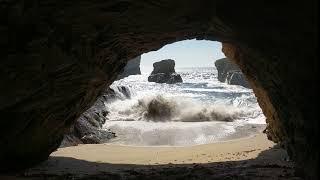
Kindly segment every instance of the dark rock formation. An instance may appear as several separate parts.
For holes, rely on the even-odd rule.
[[[217,68],[218,72],[218,80],[221,82],[226,82],[228,72],[231,71],[240,71],[239,67],[235,64],[231,62],[231,61],[227,59],[229,58],[221,58],[223,59],[219,59],[215,61],[215,67]]]
[[[245,77],[242,72],[238,71],[230,71],[229,73],[228,71],[227,78],[227,83],[230,84],[234,85],[238,85],[248,88],[250,88],[250,86],[248,82],[245,78]]]
[[[172,84],[182,82],[182,79],[180,75],[175,73],[171,74],[161,73],[157,73],[159,74],[154,74],[149,76],[148,79],[149,82],[163,83]]]
[[[129,60],[124,68],[123,72],[119,75],[118,75],[117,79],[121,79],[127,77],[131,75],[136,75],[141,74],[140,67],[141,56],[139,56],[133,59]]]
[[[215,61],[215,65],[218,71],[218,80],[221,82],[225,82],[232,85],[239,85],[244,87],[249,88],[249,84],[245,78],[245,77],[237,65],[233,63],[227,58],[223,58]]]
[[[175,61],[171,59],[165,59],[167,60],[162,60],[153,64],[153,70],[148,78],[148,80],[149,82],[164,83],[170,84],[182,82],[182,79],[180,75],[175,72]]]
[[[106,103],[119,99],[125,99],[131,97],[130,91],[127,87],[123,86],[118,86],[114,89],[110,88],[106,88],[103,94],[97,100],[92,107],[83,113],[70,129],[70,132],[65,135],[60,147],[71,146],[79,144],[96,144],[108,142],[108,140],[115,137],[115,133],[108,130],[101,129],[103,124],[105,123],[106,117],[108,113],[109,113],[105,104]]]
[[[176,73],[175,70],[175,61],[171,59],[164,59],[166,60],[162,60],[158,62],[153,63],[153,68],[154,68],[152,72],[150,73],[153,74],[164,73],[169,74]]]
[[[317,86],[318,78],[318,0],[302,1],[239,1],[205,0],[201,1],[185,0],[170,0],[100,1],[80,0],[60,1],[56,0],[46,1],[7,0],[0,2],[0,95],[0,115],[1,119],[0,134],[0,162],[5,165],[1,169],[9,169],[27,167],[47,159],[48,155],[59,146],[64,136],[81,114],[91,107],[106,86],[110,85],[122,71],[127,61],[146,52],[158,49],[166,44],[181,40],[196,38],[196,39],[217,40],[223,42],[223,50],[227,57],[237,64],[246,76],[258,99],[260,105],[267,118],[268,127],[267,135],[276,142],[282,142],[290,155],[297,165],[298,173],[303,173],[307,179],[318,179],[319,159],[319,145],[318,140],[319,130],[317,100],[319,90]]]

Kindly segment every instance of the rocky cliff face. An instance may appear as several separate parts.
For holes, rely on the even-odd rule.
[[[231,71],[227,73],[227,79],[226,77],[227,81],[225,81],[229,84],[234,85],[238,85],[248,88],[250,88],[250,86],[243,73],[239,71]]]
[[[116,134],[108,130],[102,129],[102,127],[105,122],[107,117],[106,117],[109,112],[107,109],[106,103],[117,100],[122,99],[126,99],[131,97],[131,94],[129,88],[124,86],[119,86],[114,89],[110,88],[106,88],[101,96],[97,100],[94,105],[82,114],[75,122],[71,127],[69,132],[65,135],[63,140],[60,146],[61,147],[71,146],[81,144],[96,144],[108,142],[112,138],[116,137]]]
[[[223,50],[227,57],[238,64],[250,83],[267,118],[268,126],[267,134],[274,140],[283,142],[291,157],[297,164],[298,170],[310,179],[318,179],[317,169],[319,165],[318,120],[317,98],[319,90],[317,86],[318,76],[318,60],[317,56],[318,44],[318,30],[317,26],[318,8],[316,0],[304,1],[237,1],[205,0],[200,2],[191,0],[133,1],[102,1],[76,0],[64,1],[53,0],[47,1],[8,0],[0,2],[0,81],[0,115],[1,119],[0,134],[0,162],[6,165],[2,170],[29,166],[46,159],[60,144],[64,136],[81,114],[91,107],[103,90],[114,81],[126,65],[126,61],[149,51],[159,49],[164,45],[180,40],[196,38],[223,41]]]
[[[117,79],[121,79],[127,77],[131,75],[136,75],[141,74],[140,68],[141,56],[139,56],[133,59],[129,60],[124,68],[123,72],[119,75],[118,75]]]
[[[153,70],[148,78],[148,80],[149,82],[164,83],[170,84],[182,82],[182,79],[180,75],[175,72],[175,61],[171,59],[165,59],[167,60],[162,60],[153,64]]]
[[[235,85],[239,85],[248,88],[250,88],[249,84],[246,79],[245,77],[237,65],[233,63],[227,58],[223,58],[215,61],[215,65],[218,71],[218,80],[221,82],[225,82],[229,84]]]

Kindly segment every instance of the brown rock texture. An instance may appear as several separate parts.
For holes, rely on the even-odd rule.
[[[223,41],[225,54],[240,66],[254,90],[268,121],[268,136],[274,140],[283,142],[291,157],[297,164],[298,169],[309,179],[318,179],[317,171],[319,162],[318,134],[317,91],[318,70],[317,49],[318,45],[317,12],[317,1],[253,1],[205,0],[201,1],[185,0],[137,0],[133,1],[125,0],[104,1],[100,0],[71,0],[67,1],[53,0],[0,0],[0,78],[2,84],[0,88],[0,115],[1,119],[0,134],[0,161],[7,166],[1,168],[9,169],[27,167],[46,159],[50,153],[58,147],[64,135],[79,116],[91,106],[104,88],[113,82],[126,64],[127,60],[149,51],[159,49],[164,45],[180,40],[196,38]]]
[[[227,58],[223,58],[215,61],[215,66],[218,71],[218,80],[221,82],[227,83],[233,85],[239,85],[248,88],[250,88],[249,84],[245,77],[245,76],[241,71],[241,70],[237,65]]]

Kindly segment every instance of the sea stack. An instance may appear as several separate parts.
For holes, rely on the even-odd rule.
[[[153,65],[153,70],[148,78],[149,83],[150,82],[163,83],[172,84],[176,83],[183,82],[183,81],[180,75],[175,72],[175,61],[171,59],[167,59],[156,62]]]
[[[232,85],[239,85],[248,88],[250,88],[249,84],[244,75],[236,64],[232,63],[228,58],[223,58],[215,61],[215,65],[218,71],[218,80],[221,82],[225,82]]]

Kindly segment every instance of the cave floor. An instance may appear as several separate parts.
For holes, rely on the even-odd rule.
[[[259,134],[253,137],[240,139],[233,141],[188,147],[157,147],[153,148],[145,147],[111,146],[106,144],[94,145],[83,145],[59,149],[50,156],[48,160],[35,167],[19,173],[13,174],[0,175],[0,179],[19,179],[23,180],[34,179],[91,179],[140,180],[149,179],[158,180],[197,179],[201,180],[212,179],[300,179],[294,175],[294,165],[288,159],[285,151],[276,145],[266,139],[265,135]]]

